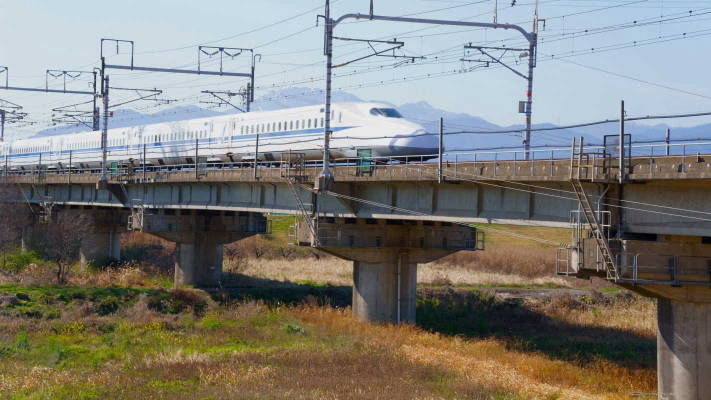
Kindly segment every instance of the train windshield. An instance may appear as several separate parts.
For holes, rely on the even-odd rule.
[[[382,116],[390,118],[402,118],[402,116],[398,111],[393,108],[373,108],[370,110],[370,114],[377,116]]]

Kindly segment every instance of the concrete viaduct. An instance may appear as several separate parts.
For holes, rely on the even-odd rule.
[[[620,182],[620,168],[602,158],[576,156],[568,159],[443,163],[440,173],[437,163],[344,166],[333,167],[336,183],[331,193],[315,193],[312,188],[320,168],[304,168],[289,164],[277,167],[158,171],[141,171],[128,168],[115,171],[106,185],[97,185],[99,175],[92,173],[54,173],[39,171],[5,176],[4,183],[20,189],[11,201],[27,202],[44,215],[75,212],[91,215],[97,223],[83,253],[85,258],[104,256],[119,258],[118,233],[130,227],[174,242],[178,244],[175,283],[208,286],[220,282],[222,245],[252,235],[269,231],[265,213],[281,213],[302,216],[296,230],[299,244],[313,246],[354,263],[353,313],[365,321],[415,322],[416,266],[459,250],[482,250],[481,233],[470,223],[490,223],[571,227],[571,210],[575,216],[572,243],[559,249],[558,273],[572,275],[599,275],[640,293],[658,298],[658,362],[660,399],[711,399],[711,200],[711,160],[706,157],[634,157],[622,168],[624,179]]]

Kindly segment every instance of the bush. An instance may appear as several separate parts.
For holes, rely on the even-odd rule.
[[[96,313],[99,315],[107,315],[115,313],[119,309],[121,305],[120,300],[115,297],[110,296],[108,297],[102,298],[99,302],[96,307]]]
[[[24,251],[20,249],[3,254],[2,263],[2,268],[4,271],[16,273],[23,271],[29,264],[39,264],[43,261],[35,251]]]

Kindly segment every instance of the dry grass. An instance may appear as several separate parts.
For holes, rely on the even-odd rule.
[[[523,247],[495,247],[482,251],[473,252],[463,251],[452,254],[437,261],[438,264],[468,268],[474,270],[507,274],[513,274],[528,277],[543,277],[552,276],[555,271],[555,249],[549,248]]]
[[[341,286],[352,286],[352,262],[334,258],[308,259],[277,260],[264,258],[254,259],[241,259],[228,261],[225,266],[225,272],[232,272],[256,278],[267,279],[282,282],[311,282]],[[477,264],[461,265],[453,265],[448,262],[423,264],[418,266],[418,283],[428,285],[440,285],[445,284],[459,286],[493,285],[512,286],[555,286],[566,287],[570,286],[569,281],[549,274],[535,277],[524,276],[513,273],[505,273],[495,272],[495,267],[481,267]]]
[[[325,327],[336,332],[357,336],[368,342],[388,347],[412,361],[454,372],[474,386],[492,387],[515,392],[528,399],[623,399],[633,392],[652,392],[656,386],[654,370],[629,368],[601,359],[586,363],[584,367],[575,362],[556,359],[537,352],[529,352],[512,349],[509,343],[500,339],[467,339],[423,331],[413,326],[392,326],[361,323],[353,320],[347,310],[338,310],[326,308],[303,307],[293,311],[298,317],[315,325]],[[617,321],[623,320],[621,315],[612,320]]]
[[[225,305],[200,317],[190,314],[167,316],[145,310],[136,305],[110,316],[42,321],[30,331],[19,328],[11,335],[1,335],[0,398],[100,399],[107,398],[143,399],[246,398],[275,399],[460,399],[520,399],[513,394],[498,388],[475,385],[449,370],[415,361],[396,352],[395,348],[312,325],[305,324],[289,314],[287,308],[271,309],[259,303]]]
[[[641,337],[651,340],[656,340],[657,319],[656,314],[656,300],[636,295],[620,295],[613,297],[603,297],[599,292],[592,292],[591,296],[577,299],[567,295],[558,296],[549,301],[535,306],[534,308],[548,316],[582,328],[608,328],[635,334]]]
[[[517,237],[491,230],[484,229],[490,227],[499,231],[515,233],[531,237],[543,238],[560,243],[569,243],[571,239],[571,230],[567,228],[557,228],[537,226],[513,225],[489,224],[476,224],[474,225],[482,228],[485,233],[486,245],[487,250],[498,247],[515,248],[521,247],[530,248],[551,248],[550,245],[528,239],[521,237]]]

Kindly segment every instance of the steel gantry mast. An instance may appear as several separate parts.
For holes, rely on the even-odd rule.
[[[254,99],[255,63],[261,56],[254,53],[254,49],[228,47],[198,46],[198,56],[197,69],[185,69],[139,66],[134,64],[134,41],[118,39],[102,38],[100,44],[101,67],[100,71],[102,86],[102,94],[104,105],[104,121],[101,140],[102,150],[102,175],[99,182],[100,187],[108,182],[107,169],[107,138],[109,111],[109,77],[105,72],[110,69],[164,73],[170,73],[249,78],[246,108],[249,112],[250,104]],[[130,46],[130,64],[107,64],[104,54],[104,45],[106,41],[115,44],[117,55],[122,44]],[[250,53],[251,64],[250,73],[234,72],[228,72],[223,69],[223,62],[225,57],[232,59],[246,52]],[[202,69],[202,61],[205,56],[210,57],[219,56],[219,71],[206,70]]]
[[[317,17],[324,19],[324,54],[326,58],[326,85],[324,114],[324,133],[323,168],[317,181],[316,186],[319,192],[325,192],[332,188],[334,180],[329,164],[330,158],[331,114],[331,102],[333,62],[333,50],[334,30],[341,23],[347,20],[371,20],[421,24],[474,27],[514,30],[522,34],[529,44],[530,58],[534,60],[537,43],[537,35],[536,31],[529,32],[519,25],[511,24],[490,23],[403,17],[378,15],[374,14],[373,1],[370,1],[370,14],[353,13],[345,14],[335,19],[331,18],[330,0],[326,0],[324,14]],[[530,146],[531,116],[532,79],[529,82],[529,89],[527,93],[527,104],[526,153],[528,154]],[[529,76],[532,77],[532,67],[529,67]],[[535,26],[538,21],[533,21]]]
[[[5,66],[0,66],[0,75],[5,75],[5,84],[0,86],[1,90],[23,91],[62,94],[68,94],[91,95],[93,107],[91,112],[92,116],[92,126],[94,130],[98,130],[99,124],[99,114],[96,106],[96,102],[98,95],[96,77],[96,70],[92,71],[58,70],[48,69],[45,75],[45,88],[9,86],[9,68]],[[88,91],[67,89],[67,78],[73,80],[86,75],[93,75],[92,91]],[[62,89],[49,89],[49,83],[50,78],[62,78]],[[84,111],[80,114],[86,114]],[[72,116],[66,115],[72,119]],[[79,105],[87,103],[80,103]]]
[[[23,107],[17,104],[1,99],[0,100],[0,142],[4,142],[4,131],[6,123],[15,122],[22,120],[27,114],[21,111]]]

